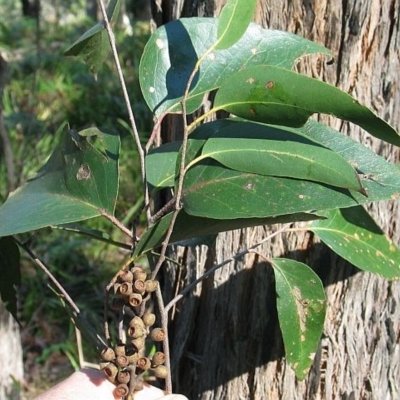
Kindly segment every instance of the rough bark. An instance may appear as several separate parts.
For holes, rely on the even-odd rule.
[[[20,386],[23,380],[23,371],[22,352],[20,336],[18,325],[11,315],[6,309],[0,299],[0,344],[1,354],[0,361],[0,400],[16,400],[20,399]]]
[[[171,330],[175,388],[193,400],[198,399],[390,399],[400,398],[400,315],[396,310],[400,300],[400,285],[357,270],[332,253],[308,234],[300,235],[287,234],[274,239],[261,250],[263,255],[292,257],[307,263],[317,271],[323,280],[328,298],[328,309],[324,332],[313,366],[306,380],[299,382],[285,360],[275,306],[273,277],[270,267],[253,255],[225,267],[196,288],[193,295],[181,302],[173,315]],[[284,0],[280,1],[260,0],[256,21],[271,28],[290,31],[326,45],[335,55],[334,63],[327,66],[325,58],[305,60],[300,67],[303,71],[337,85],[373,109],[400,130],[400,95],[396,78],[400,69],[400,0],[347,1],[331,0]],[[201,274],[215,261],[219,262],[255,242],[269,233],[271,228],[259,228],[219,235],[215,248],[175,249],[175,255],[183,267],[167,266],[164,277],[165,297],[171,298],[170,286],[175,291]],[[153,7],[157,24],[182,16],[217,14],[224,1],[194,1],[171,0],[158,2],[160,7]],[[390,161],[399,161],[398,149],[372,139],[354,126],[332,119],[330,123],[336,128],[371,147]],[[383,229],[398,243],[400,234],[397,224],[399,217],[398,203],[391,202],[371,207],[374,217]],[[174,129],[165,129],[164,133],[167,138]]]

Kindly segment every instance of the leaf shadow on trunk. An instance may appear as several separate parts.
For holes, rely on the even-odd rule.
[[[215,391],[233,379],[245,374],[248,384],[248,399],[253,399],[252,391],[255,386],[253,381],[257,373],[257,369],[270,363],[275,372],[283,367],[281,361],[284,356],[282,336],[279,326],[276,308],[275,285],[272,267],[267,262],[257,262],[252,266],[243,268],[243,262],[237,261],[230,270],[228,280],[221,284],[215,284],[211,278],[203,281],[200,296],[191,295],[182,302],[170,328],[174,385],[174,390],[187,396],[193,400],[201,398],[201,394],[207,391]],[[360,271],[346,262],[321,243],[310,246],[307,250],[288,252],[280,256],[307,263],[320,277],[325,288],[340,281],[345,281]],[[319,346],[309,377],[310,381],[318,380],[321,373],[321,346]],[[163,280],[168,278],[164,275]]]

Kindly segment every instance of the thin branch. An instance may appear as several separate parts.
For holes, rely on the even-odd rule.
[[[161,326],[165,332],[165,336],[163,342],[163,351],[165,355],[165,362],[164,364],[168,370],[168,374],[165,380],[165,390],[166,394],[172,393],[171,365],[170,360],[170,354],[168,332],[168,313],[165,308],[160,286],[158,285],[155,293],[156,295],[157,303],[159,308],[161,320]]]
[[[214,273],[219,269],[224,266],[244,256],[251,252],[256,248],[270,240],[274,237],[288,230],[287,228],[292,224],[288,223],[278,230],[265,238],[259,242],[236,254],[230,258],[223,261],[222,263],[215,265],[194,281],[188,285],[176,296],[165,306],[165,311],[168,315],[169,310],[180,300],[188,293],[197,286],[197,284],[204,280]]]
[[[166,251],[170,241],[177,217],[182,206],[181,202],[182,196],[185,173],[186,156],[189,132],[187,121],[187,109],[186,104],[191,85],[199,69],[201,63],[207,53],[198,60],[190,76],[186,85],[184,94],[181,100],[183,124],[183,136],[181,148],[181,156],[177,189],[175,199],[175,206],[171,221],[161,248],[160,256],[152,273],[152,279],[155,278],[162,264],[165,260]]]
[[[146,181],[145,160],[145,152],[141,144],[140,137],[131,105],[130,100],[122,70],[118,55],[118,52],[116,46],[115,37],[111,27],[103,0],[98,0],[99,7],[100,7],[104,23],[104,26],[107,32],[109,39],[113,56],[117,71],[118,76],[122,90],[124,99],[126,106],[134,140],[138,151],[139,157],[141,176],[144,189],[145,205],[149,205],[149,194]]]
[[[99,211],[101,215],[108,219],[114,225],[118,228],[125,234],[132,239],[134,238],[134,234],[126,227],[116,218],[112,215],[108,213],[105,209],[100,209]]]
[[[93,341],[93,344],[100,349],[108,347],[107,346],[103,339],[97,334],[93,328],[85,319],[82,315],[79,308],[66,291],[60,283],[44,264],[28,247],[28,246],[20,242],[15,238],[13,238],[16,243],[24,250],[39,268],[46,274],[56,287],[61,294],[63,299],[65,300],[67,304],[66,309],[69,313],[75,324],[78,329],[84,333],[89,341]]]
[[[156,213],[152,216],[150,220],[152,224],[156,223],[156,222],[169,212],[175,208],[176,201],[175,197],[169,201]]]
[[[152,145],[156,137],[160,134],[161,124],[164,118],[167,113],[164,113],[160,115],[160,116],[157,120],[154,126],[150,137],[146,144],[145,148],[146,152],[147,153]]]

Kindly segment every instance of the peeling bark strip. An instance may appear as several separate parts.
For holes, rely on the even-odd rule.
[[[400,282],[391,283],[367,273],[362,273],[344,262],[308,235],[289,235],[277,238],[261,251],[266,257],[286,256],[308,263],[320,274],[325,285],[329,304],[324,335],[312,369],[306,381],[298,382],[284,360],[282,344],[275,308],[274,287],[272,269],[249,254],[245,260],[231,264],[216,272],[214,279],[205,280],[192,295],[178,305],[171,328],[175,389],[193,400],[278,399],[398,399],[400,391],[400,312]],[[333,62],[322,58],[304,61],[300,67],[304,72],[339,86],[373,109],[396,128],[400,130],[400,92],[398,85],[400,66],[400,0],[343,1],[259,0],[257,22],[274,29],[287,30],[323,44],[335,54]],[[215,249],[194,248],[175,255],[184,267],[168,266],[164,277],[166,289],[192,281],[215,261],[219,262],[264,237],[271,231],[262,227],[220,235]],[[224,2],[220,0],[183,1],[171,0],[162,2],[162,10],[155,14],[157,24],[164,23],[179,16],[214,15],[219,12]],[[400,230],[396,224],[400,217],[398,201],[373,206],[374,217],[378,223],[396,242],[400,243]],[[394,163],[399,160],[399,150],[368,137],[347,123],[331,119],[331,124],[368,145]],[[180,117],[174,117],[165,125],[164,138],[170,140]],[[173,295],[166,290],[165,294],[168,299]]]

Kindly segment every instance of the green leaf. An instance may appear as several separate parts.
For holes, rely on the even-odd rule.
[[[214,107],[218,109],[222,109],[246,119],[274,124],[298,127],[303,125],[313,113],[323,113],[333,115],[344,120],[355,123],[376,137],[400,147],[400,137],[395,130],[366,107],[361,105],[348,94],[324,82],[292,72],[282,68],[268,65],[260,65],[242,70],[225,80],[216,95]]]
[[[312,364],[323,330],[326,308],[326,299],[323,286],[318,276],[305,264],[293,260],[276,258],[271,260],[274,270],[276,284],[278,316],[282,333],[286,356],[298,379],[303,379],[307,376],[308,371]]]
[[[243,35],[248,27],[254,16],[257,0],[228,0],[222,10],[220,14],[218,22],[217,39],[218,39],[216,44],[215,49],[227,49],[236,43]]]
[[[276,218],[251,218],[228,220],[223,220],[204,218],[191,216],[181,210],[178,215],[172,235],[170,243],[172,244],[184,240],[211,235],[226,231],[248,227],[263,225],[269,225],[297,221],[308,221],[319,217],[315,215],[303,213],[280,216]],[[163,217],[147,230],[140,239],[134,251],[134,256],[138,257],[143,254],[160,246],[169,227],[172,217],[172,212]]]
[[[356,168],[368,197],[355,191],[342,189],[314,182],[284,177],[274,177],[232,170],[211,159],[206,159],[195,165],[188,170],[185,177],[182,202],[186,212],[191,215],[208,218],[223,219],[246,218],[260,218],[319,210],[325,210],[349,207],[374,201],[391,199],[399,197],[400,191],[400,170],[394,165],[389,163],[362,145],[334,130],[314,121],[310,121],[301,129],[278,127],[283,131],[295,132],[308,138],[340,154],[348,162]],[[248,122],[247,132],[251,132],[254,127],[253,123]],[[231,120],[232,125],[236,122]]]
[[[83,62],[87,65],[91,72],[96,73],[100,70],[109,52],[110,46],[106,30],[102,21],[101,21],[86,32],[69,48],[64,53],[65,56],[77,56],[81,58]]]
[[[173,187],[174,183],[175,169],[178,153],[181,146],[181,142],[169,142],[149,152],[145,160],[146,166],[146,177],[151,190],[157,189],[158,190],[167,187]]]
[[[181,112],[181,100],[190,76],[196,63],[217,40],[217,30],[218,20],[211,18],[183,18],[162,26],[155,31],[149,40],[144,50],[139,69],[139,76],[141,88],[145,99],[150,109],[158,116],[166,112]],[[307,54],[319,53],[330,54],[330,52],[322,46],[295,35],[280,31],[266,30],[255,24],[250,24],[248,29],[240,40],[228,50],[217,50],[208,55],[201,65],[200,70],[196,77],[187,102],[187,112],[191,113],[200,107],[205,93],[217,88],[221,85],[222,81],[243,67],[267,63],[290,69],[294,66],[297,59]]]
[[[64,52],[64,56],[78,56],[85,62],[93,73],[97,73],[101,68],[108,54],[110,47],[109,39],[104,25],[104,21],[100,21],[87,31]],[[120,6],[120,0],[111,0],[107,8],[107,14],[108,18],[111,23],[115,22],[117,18]]]
[[[4,204],[0,208],[0,236],[4,236],[39,229],[47,226],[63,224],[83,220],[101,215],[102,209],[113,215],[118,189],[118,170],[119,136],[108,134],[95,128],[90,128],[79,133],[79,137],[74,139],[69,134],[64,134],[55,150],[47,162],[34,177],[30,179],[21,187],[11,194]]]
[[[234,170],[262,175],[289,177],[325,183],[334,186],[351,189],[362,192],[359,178],[354,168],[340,155],[301,135],[261,124],[238,123],[221,130],[208,139],[202,149],[201,157],[194,159],[193,163],[204,158],[210,157],[227,167]]]
[[[21,282],[20,263],[20,253],[17,245],[11,237],[2,237],[0,240],[0,292],[1,298],[4,303],[6,308],[13,316],[17,321],[17,301],[16,286],[19,286]]]
[[[365,209],[361,206],[344,209],[327,211],[320,214],[328,219],[320,220],[311,223],[310,228],[317,236],[335,252],[348,261],[360,269],[371,272],[389,279],[396,279],[400,278],[400,251],[394,244],[381,230]]]

